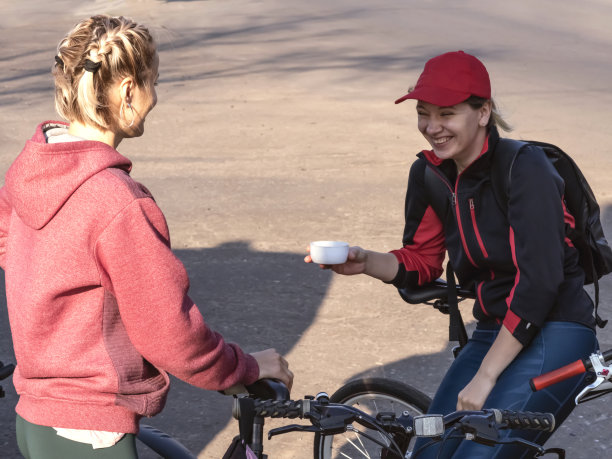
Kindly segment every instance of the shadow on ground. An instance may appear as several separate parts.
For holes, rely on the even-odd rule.
[[[325,296],[331,276],[331,272],[314,269],[302,262],[302,254],[252,251],[247,242],[240,241],[223,244],[209,249],[174,251],[185,265],[191,280],[190,295],[196,302],[210,326],[224,335],[227,340],[239,343],[248,353],[273,346],[282,354],[286,354],[296,345],[302,334],[311,324]],[[231,413],[231,398],[197,389],[174,378],[168,402],[163,412],[148,423],[176,436],[193,451],[198,451],[205,445],[226,425]],[[0,456],[4,458],[19,457],[14,436],[14,409],[17,399],[12,383],[6,381],[3,385],[7,393],[0,411]],[[1,294],[2,301],[0,321],[0,360],[6,363],[14,361],[3,287]],[[140,457],[154,457],[144,450]]]

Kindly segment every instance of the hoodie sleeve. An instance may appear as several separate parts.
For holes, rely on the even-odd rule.
[[[188,295],[189,281],[184,266],[171,251],[167,226],[162,212],[150,197],[135,200],[120,212],[99,237],[96,246],[96,254],[103,277],[103,286],[115,297],[121,317],[131,342],[144,358],[156,366],[193,385],[206,389],[221,390],[239,383],[250,384],[258,378],[259,369],[255,360],[251,355],[246,354],[235,344],[226,343],[222,336],[208,327],[197,307]]]
[[[510,227],[509,237],[513,260],[516,268],[515,282],[506,301],[508,308],[503,321],[504,325],[524,346],[530,341],[544,323],[556,301],[560,286],[564,279],[564,260],[565,226],[563,200],[563,181],[547,158],[542,150],[536,147],[522,149],[511,168],[511,185],[509,189],[508,216]]]
[[[2,187],[0,190],[0,268],[4,269],[6,260],[6,249],[10,219],[12,208],[8,199],[6,187]]]

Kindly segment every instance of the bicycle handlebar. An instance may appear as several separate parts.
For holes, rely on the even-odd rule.
[[[543,389],[549,386],[565,380],[571,377],[593,370],[593,365],[589,357],[585,359],[580,359],[562,367],[530,379],[530,383],[531,389],[535,392]],[[605,362],[612,360],[612,349],[603,353],[602,357]]]
[[[552,371],[530,379],[529,383],[532,390],[535,392],[579,374],[581,374],[587,371],[587,366],[592,366],[591,361],[578,360],[567,365]]]
[[[499,443],[498,429],[527,429],[548,431],[552,432],[556,426],[553,414],[491,409],[476,411],[458,411],[445,416],[437,415],[427,415],[419,416],[420,425],[425,427],[418,435],[414,417],[406,413],[398,417],[391,413],[381,413],[375,418],[353,406],[330,402],[327,394],[323,393],[316,397],[307,397],[301,400],[267,400],[248,397],[235,398],[233,413],[234,417],[239,420],[241,437],[246,439],[257,451],[264,451],[262,446],[263,418],[308,419],[311,424],[304,425],[292,424],[273,429],[268,432],[268,437],[294,431],[311,432],[326,436],[340,434],[347,431],[352,424],[356,423],[379,432],[381,436],[378,440],[361,431],[361,434],[385,448],[391,453],[403,458],[411,438],[415,436],[436,437],[438,442],[443,440],[446,430],[451,428],[470,439],[483,444],[492,445]],[[541,449],[538,445],[515,439],[515,443],[533,449]],[[437,425],[441,421],[441,428],[432,434],[428,426]]]
[[[288,419],[302,418],[310,412],[310,400],[265,400],[255,399],[254,404],[255,415],[257,416],[275,418],[290,418]]]
[[[274,400],[287,400],[290,398],[290,394],[289,390],[285,384],[279,381],[271,379],[261,379],[254,382],[253,384],[245,386],[249,394],[252,398]]]
[[[550,432],[554,431],[555,425],[555,419],[553,414],[547,413],[501,410],[493,410],[495,413],[495,420],[500,426],[500,428],[515,429],[520,429],[541,430]]]
[[[364,421],[368,424],[379,422],[352,406],[309,399],[299,400],[265,400],[253,399],[253,408],[256,416],[275,418],[310,418],[315,424],[318,420],[340,415],[345,425],[359,418],[359,420]],[[444,425],[447,427],[478,416],[492,418],[499,429],[521,429],[540,430],[552,432],[555,427],[555,419],[553,414],[536,412],[490,409],[476,411],[457,411],[444,417]]]

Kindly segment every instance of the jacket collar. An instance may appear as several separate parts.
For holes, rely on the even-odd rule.
[[[488,135],[483,146],[483,150],[479,156],[463,171],[462,176],[480,175],[484,172],[489,173],[491,162],[491,158],[500,138],[499,133],[496,127],[492,126],[489,130]],[[435,155],[432,150],[423,150],[417,156],[426,160],[432,166],[439,170],[450,180],[454,182],[457,175],[455,162],[452,159],[442,160]]]

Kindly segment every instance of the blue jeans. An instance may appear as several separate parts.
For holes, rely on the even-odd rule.
[[[557,427],[564,421],[573,409],[575,396],[585,386],[584,375],[576,376],[537,392],[532,392],[529,383],[529,379],[577,360],[585,358],[598,349],[598,343],[594,331],[585,326],[570,322],[547,322],[533,340],[500,375],[483,408],[495,408],[519,411],[546,412],[554,413]],[[452,364],[439,387],[429,410],[433,414],[447,414],[456,410],[458,394],[472,379],[499,332],[501,326],[489,326],[479,325],[466,345]],[[482,445],[462,439],[450,439],[442,443],[436,443],[424,449],[412,458],[421,459],[446,458],[469,459],[483,458],[510,459],[531,457],[530,453],[523,448],[499,445],[494,447]],[[532,430],[501,430],[500,437],[520,437],[542,445],[552,433]],[[419,438],[415,445],[414,452],[430,442],[430,438]]]

